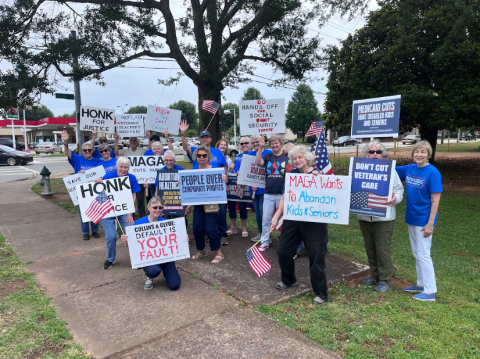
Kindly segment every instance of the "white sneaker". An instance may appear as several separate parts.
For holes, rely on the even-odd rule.
[[[264,251],[269,248],[269,245],[262,244],[259,248],[259,251],[263,252]]]

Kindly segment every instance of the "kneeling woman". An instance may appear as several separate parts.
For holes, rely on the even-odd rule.
[[[144,284],[144,289],[148,290],[153,288],[153,279],[159,276],[163,272],[164,278],[165,276],[167,286],[172,290],[178,290],[181,282],[181,278],[176,267],[175,262],[166,262],[168,263],[157,264],[145,267],[143,269],[147,277]],[[164,221],[165,219],[161,217],[164,206],[163,200],[159,196],[154,196],[149,200],[147,207],[150,214],[135,221],[134,225],[150,223],[160,221]],[[127,242],[129,236],[125,235],[121,236],[122,241]]]
[[[295,275],[295,263],[293,258],[299,246],[303,241],[309,260],[309,264],[311,283],[316,296],[313,300],[313,304],[324,304],[328,299],[328,288],[326,276],[325,259],[327,251],[328,236],[327,223],[307,222],[292,220],[284,220],[277,250],[278,258],[281,271],[281,281],[276,284],[275,288],[281,290],[298,285]],[[292,148],[288,154],[289,162],[296,168],[288,173],[316,174],[321,173],[320,169],[314,167],[314,156],[306,146],[299,145]],[[270,230],[274,230],[283,213],[284,196],[283,194],[276,213],[272,220]]]

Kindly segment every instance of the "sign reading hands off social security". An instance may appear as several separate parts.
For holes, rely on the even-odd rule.
[[[254,100],[240,101],[239,106],[240,128],[242,135],[274,134],[285,133],[286,129],[285,124],[285,99],[272,99],[270,100]]]

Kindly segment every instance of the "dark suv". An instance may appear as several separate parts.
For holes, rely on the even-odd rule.
[[[0,144],[3,145],[8,146],[13,148],[13,143],[12,139],[0,138]],[[25,150],[25,144],[22,142],[15,141],[16,147],[17,150],[21,151]]]

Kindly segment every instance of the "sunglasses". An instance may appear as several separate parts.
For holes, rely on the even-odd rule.
[[[165,208],[162,206],[152,206],[152,209],[157,210],[161,210]]]
[[[249,145],[249,143],[247,142],[242,142],[244,143],[240,143],[240,145]]]
[[[207,158],[208,156],[208,154],[197,154],[197,157],[200,158]]]
[[[101,153],[105,153],[108,152],[109,154],[110,150],[109,149],[105,149],[100,151]]]
[[[382,154],[382,151],[380,150],[371,150],[367,152],[370,154]]]
[[[93,152],[93,150],[91,149],[83,149],[83,152]]]

